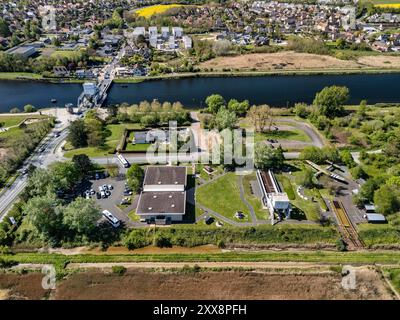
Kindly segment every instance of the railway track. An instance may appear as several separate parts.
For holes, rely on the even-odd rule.
[[[360,239],[356,229],[349,218],[347,213],[341,202],[337,200],[332,200],[332,206],[334,211],[338,219],[339,224],[339,228],[344,239],[347,243],[352,245],[355,248],[360,248],[364,247],[364,242]]]

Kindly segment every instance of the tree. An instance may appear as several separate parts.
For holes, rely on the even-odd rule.
[[[51,165],[50,169],[50,173],[52,176],[57,190],[68,190],[72,188],[81,178],[73,162],[56,162]]]
[[[79,173],[81,177],[85,176],[93,167],[93,164],[90,159],[86,154],[77,154],[79,155],[74,155],[72,159],[72,163],[73,163],[76,169]]]
[[[262,142],[260,142],[255,145],[254,152],[254,163],[256,168],[265,170],[266,169],[279,169],[283,167],[284,163],[284,159],[283,150],[280,148],[274,149],[270,146]]]
[[[24,112],[27,113],[35,112],[36,110],[36,109],[33,105],[29,104],[28,104],[24,106]]]
[[[265,131],[267,126],[269,131],[271,129],[272,121],[272,112],[269,106],[267,105],[261,105],[259,106],[252,106],[247,113],[247,116],[254,127],[255,131],[258,132],[263,132]]]
[[[87,133],[87,142],[88,146],[90,146],[94,147],[99,146],[103,144],[103,123],[99,120],[97,118],[93,117],[94,118],[89,118],[84,120]]]
[[[57,199],[52,195],[45,195],[30,199],[24,209],[24,211],[33,225],[38,231],[46,240],[53,239],[57,238],[62,227],[62,207]]]
[[[80,234],[89,235],[95,230],[97,222],[102,216],[100,209],[95,203],[92,199],[86,199],[79,197],[71,203],[64,209],[64,213],[63,222],[68,228]]]
[[[41,168],[36,168],[33,172],[29,178],[27,185],[25,190],[27,190],[24,195],[30,198],[39,196],[43,196],[48,193],[54,193],[56,189],[56,185],[54,182],[54,178],[49,171]]]
[[[309,168],[305,168],[298,176],[296,182],[300,185],[307,188],[311,188],[314,187],[315,183],[314,182],[314,175],[313,171]]]
[[[228,129],[232,129],[236,123],[237,119],[236,115],[235,113],[230,111],[225,108],[221,108],[215,117],[214,122],[214,127],[219,130]]]
[[[0,36],[6,38],[10,36],[11,34],[10,29],[9,31],[9,26],[6,20],[2,18],[0,18]]]
[[[128,186],[129,185],[134,191],[138,191],[142,183],[143,178],[144,176],[144,172],[142,168],[137,164],[132,164],[130,168],[128,169],[126,174]]]
[[[21,112],[19,108],[15,107],[11,109],[10,112],[10,113],[15,114],[16,113],[20,113]]]
[[[67,139],[72,145],[74,148],[78,148],[87,146],[87,132],[85,124],[83,120],[79,119],[72,122],[69,128],[69,133]]]
[[[213,94],[209,96],[208,96],[205,101],[208,107],[208,111],[214,114],[216,114],[219,110],[221,107],[225,106],[226,103],[224,99],[221,95],[217,94]]]
[[[374,197],[374,202],[376,206],[378,211],[385,215],[394,213],[400,210],[400,193],[397,188],[394,188],[386,184],[382,186],[375,192]]]
[[[398,159],[400,158],[400,130],[395,130],[394,134],[388,138],[387,142],[384,147],[384,152],[387,156],[392,157]]]
[[[296,103],[293,109],[294,114],[299,117],[302,118],[307,118],[310,113],[310,108],[306,105],[308,104],[302,103]]]
[[[228,55],[232,48],[232,45],[230,41],[228,40],[218,40],[220,41],[215,41],[213,45],[213,52],[218,56]]]
[[[342,86],[331,86],[329,87],[325,87],[324,89],[317,93],[313,102],[314,105],[319,107],[319,112],[329,118],[333,118],[342,114],[343,110],[343,105],[349,98],[349,88]]]
[[[250,107],[248,99],[241,102],[235,99],[231,99],[228,103],[228,110],[232,111],[233,113],[234,111],[237,116],[244,116],[249,108]]]

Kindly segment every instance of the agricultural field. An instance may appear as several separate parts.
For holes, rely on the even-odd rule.
[[[142,17],[147,18],[151,17],[152,15],[161,14],[166,12],[171,9],[180,7],[183,5],[179,4],[159,4],[161,5],[148,6],[150,7],[145,7],[134,12],[137,14]]]

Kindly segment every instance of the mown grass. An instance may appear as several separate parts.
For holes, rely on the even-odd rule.
[[[298,129],[293,128],[293,130],[272,130],[268,132],[262,133],[255,133],[255,134],[254,138],[255,142],[263,141],[267,139],[289,140],[299,141],[304,142],[309,142],[311,141],[308,135],[306,134],[302,131]]]
[[[263,209],[261,201],[261,199],[255,196],[251,191],[251,181],[257,181],[256,175],[257,174],[253,173],[249,175],[245,175],[243,178],[243,184],[246,200],[250,203],[254,210],[257,218],[263,220],[267,219],[269,214],[268,210],[264,209]]]
[[[199,203],[216,212],[230,219],[233,219],[241,222],[248,221],[249,211],[246,205],[240,199],[239,187],[237,183],[237,176],[232,172],[218,178],[214,181],[206,185],[198,187],[196,193],[196,199]],[[236,211],[241,211],[246,215],[247,219],[239,220],[233,217]]]
[[[106,126],[105,132],[107,135],[104,145],[97,147],[88,147],[84,148],[72,149],[66,144],[66,151],[64,155],[67,158],[71,158],[77,154],[86,154],[90,157],[100,157],[110,155],[110,153],[113,153],[117,146],[125,129],[139,129],[142,127],[138,124],[123,123],[125,124],[111,124]]]
[[[26,79],[36,79],[36,80],[44,78],[41,75],[32,73],[24,72],[0,72],[0,79],[3,80],[9,80]]]
[[[19,125],[21,122],[28,118],[47,118],[47,116],[35,115],[10,115],[0,114],[0,123],[4,123],[3,127],[7,127]]]

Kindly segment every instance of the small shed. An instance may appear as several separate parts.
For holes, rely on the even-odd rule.
[[[372,214],[366,214],[366,218],[369,224],[370,223],[387,223],[385,216],[384,216],[381,214],[374,213]]]
[[[368,213],[375,213],[376,211],[375,205],[371,204],[367,204],[363,207],[365,207],[365,211]]]

